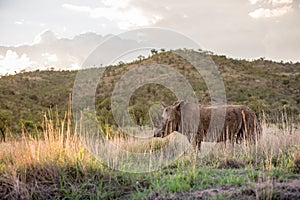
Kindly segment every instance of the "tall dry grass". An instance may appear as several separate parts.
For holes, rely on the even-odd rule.
[[[227,162],[227,167],[242,166],[259,169],[260,170],[271,170],[277,168],[299,171],[299,165],[298,163],[300,159],[300,133],[299,124],[294,124],[290,122],[288,117],[284,116],[285,120],[281,120],[274,124],[266,123],[265,117],[261,120],[262,132],[261,136],[259,137],[257,145],[234,144],[236,145],[228,144],[224,145],[224,143],[216,144],[208,155],[204,159],[200,160],[201,163],[213,165],[217,167],[222,166],[226,167]]]
[[[62,119],[59,118],[57,109],[53,112],[51,109],[43,114],[42,128],[42,132],[38,133],[38,137],[33,137],[22,128],[21,137],[4,143],[0,143],[0,199],[29,199],[33,198],[40,199],[40,198],[51,199],[55,197],[52,195],[63,193],[60,187],[61,182],[66,170],[71,170],[75,173],[84,171],[87,166],[97,163],[94,158],[89,152],[85,150],[76,133],[72,130],[71,115],[71,107]]]
[[[54,112],[51,109],[43,113],[42,128],[42,132],[38,132],[38,137],[34,137],[23,128],[21,132],[21,137],[14,140],[9,141],[5,143],[0,143],[1,147],[0,156],[2,163],[4,163],[6,168],[16,169],[21,166],[36,164],[42,164],[54,162],[58,163],[67,161],[72,163],[76,161],[78,152],[83,152],[84,148],[79,139],[76,133],[72,130],[71,115],[71,110],[65,113],[65,118],[59,119],[57,108]]]
[[[58,110],[53,111],[51,109],[44,113],[42,124],[43,130],[39,133],[39,137],[33,137],[23,129],[20,139],[1,143],[0,157],[1,161],[1,169],[10,169],[15,170],[22,166],[26,166],[51,163],[61,164],[66,163],[73,164],[85,160],[82,164],[96,161],[95,157],[88,151],[91,150],[97,154],[97,151],[103,151],[109,155],[111,155],[116,159],[122,159],[123,155],[119,155],[119,149],[132,153],[146,154],[150,152],[154,152],[172,144],[170,148],[162,153],[172,153],[177,148],[184,148],[189,145],[187,139],[180,134],[175,133],[165,139],[159,138],[142,139],[133,137],[124,137],[124,131],[113,131],[111,128],[106,135],[114,135],[114,137],[106,138],[110,145],[100,140],[93,144],[93,149],[86,148],[85,144],[92,141],[85,141],[85,138],[79,138],[78,134],[74,131],[71,118],[71,107],[69,107],[63,118],[59,119]],[[231,159],[236,159],[252,165],[259,165],[267,169],[271,169],[280,165],[291,165],[291,163],[282,164],[288,159],[292,159],[297,160],[300,148],[300,130],[296,127],[300,125],[295,124],[292,128],[287,116],[283,116],[285,120],[280,121],[281,125],[269,124],[262,118],[262,133],[257,145],[224,145],[223,143],[217,144],[212,148],[210,154],[204,157],[200,156],[202,160],[210,160],[211,157],[216,161]],[[149,135],[149,129],[146,129],[142,135]],[[195,152],[190,151],[183,155],[188,155]],[[183,145],[178,146],[179,142]],[[103,163],[108,165],[110,163]]]

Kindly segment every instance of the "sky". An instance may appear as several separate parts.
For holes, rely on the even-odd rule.
[[[212,51],[217,54],[226,55],[233,58],[252,59],[263,57],[277,61],[294,62],[300,61],[300,0],[209,0],[187,0],[183,1],[175,0],[121,0],[19,0],[0,0],[0,74],[11,73],[24,69],[29,70],[50,66],[70,69],[78,67],[90,51],[110,35],[114,35],[139,28],[156,27],[164,28],[176,31],[189,37],[198,43],[203,49]],[[69,47],[73,47],[71,53],[67,53]]]

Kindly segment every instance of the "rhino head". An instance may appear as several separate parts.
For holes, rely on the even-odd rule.
[[[199,122],[199,104],[191,101],[177,101],[170,105],[166,105],[163,103],[161,104],[163,109],[163,111],[159,122],[157,123],[158,125],[154,131],[154,137],[165,137],[169,135],[173,132],[176,131],[181,133],[185,135],[197,133]]]
[[[171,105],[168,106],[162,102],[161,104],[163,109],[162,115],[161,116],[159,122],[156,122],[157,126],[154,128],[156,128],[154,131],[154,137],[165,137],[169,135],[173,132],[175,131],[179,131],[180,127],[181,119],[180,104],[181,106],[182,102],[176,102]]]

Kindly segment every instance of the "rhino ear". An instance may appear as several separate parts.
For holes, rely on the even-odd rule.
[[[178,102],[174,105],[174,108],[178,110],[183,106],[184,101],[180,101]]]
[[[162,100],[161,104],[163,108],[166,108],[167,106]]]

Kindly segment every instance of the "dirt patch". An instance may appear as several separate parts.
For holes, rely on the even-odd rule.
[[[148,198],[149,200],[156,199],[154,200],[175,199],[215,199],[219,197],[222,197],[230,199],[269,199],[292,200],[296,200],[300,199],[300,179],[295,179],[282,182],[277,180],[267,181],[256,183],[248,184],[244,186],[238,187],[227,185],[223,185],[218,187],[207,189],[199,190],[188,192],[181,192],[179,193],[162,195],[157,192],[152,193]]]

